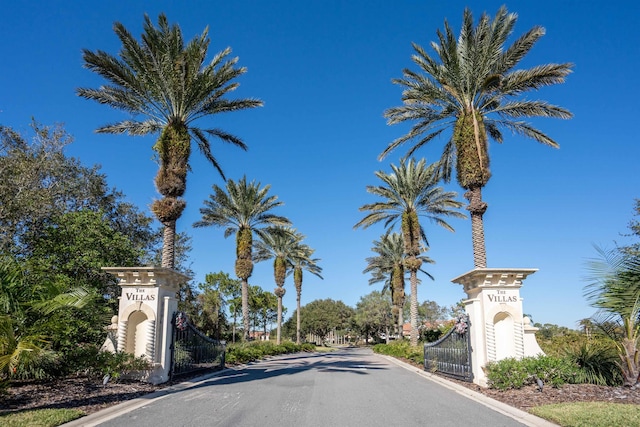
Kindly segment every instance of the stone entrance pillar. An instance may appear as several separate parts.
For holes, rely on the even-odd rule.
[[[511,357],[518,358],[543,354],[535,339],[536,328],[531,327],[529,319],[523,316],[522,300],[519,294],[519,290],[527,276],[536,272],[537,269],[480,268],[471,271],[453,279],[452,282],[463,285],[464,290],[468,297],[464,304],[470,320],[470,335],[472,351],[472,369],[475,383],[487,387],[487,380],[482,368],[489,362]]]
[[[112,274],[117,277],[121,291],[119,302],[117,341],[117,351],[131,353],[138,357],[146,357],[154,366],[145,381],[156,384],[168,381],[171,367],[171,354],[170,350],[172,331],[171,319],[173,315],[177,310],[177,302],[176,295],[179,290],[180,285],[190,278],[171,269],[161,267],[103,267],[102,270]]]

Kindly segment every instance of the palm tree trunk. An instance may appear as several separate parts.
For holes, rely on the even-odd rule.
[[[186,206],[186,201],[175,197],[168,197],[166,196],[161,199],[157,199],[152,203],[151,208],[156,217],[164,225],[163,234],[162,267],[174,269],[175,265],[175,241],[176,221],[181,215]]]
[[[481,187],[473,187],[463,196],[470,201],[466,209],[470,212],[472,228],[472,239],[474,263],[474,268],[486,268],[487,264],[486,259],[486,251],[484,235],[483,216],[487,208],[487,204],[482,201]]]
[[[301,308],[301,289],[297,289],[296,308],[296,313],[296,344],[299,345],[301,344],[300,328],[301,324],[300,310]]]
[[[167,268],[174,269],[175,265],[175,239],[176,221],[174,220],[168,222],[164,224],[163,235],[163,240],[162,257],[161,266]]]
[[[277,316],[277,332],[276,343],[278,346],[281,342],[281,334],[282,312],[282,297],[278,295]]]
[[[249,301],[248,290],[249,286],[247,280],[242,280],[242,286],[241,290],[242,300],[242,305],[243,327],[243,333],[244,341],[248,341],[250,334],[249,328],[250,324],[249,313],[249,306],[248,299]]]
[[[397,322],[398,332],[398,339],[402,339],[403,337],[403,326],[404,322],[403,313],[403,308],[404,304],[403,303],[399,310]]]
[[[623,351],[619,351],[619,356],[621,360],[620,366],[621,368],[623,380],[623,385],[627,387],[633,387],[639,382],[640,370],[640,366],[639,362],[640,354],[638,349],[636,346],[636,339],[623,338],[620,345]]]
[[[417,271],[412,269],[410,273],[411,298],[410,305],[411,329],[410,338],[410,345],[413,347],[417,347],[418,343],[418,325],[417,319],[418,309],[417,286]]]

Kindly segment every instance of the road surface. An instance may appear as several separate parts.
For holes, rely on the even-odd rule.
[[[115,411],[94,414],[68,425],[99,425],[105,427],[216,426],[250,427],[254,426],[305,427],[352,426],[376,427],[447,426],[497,427],[550,425],[539,419],[492,401],[498,405],[485,404],[488,399],[467,397],[476,394],[467,390],[458,391],[441,380],[434,382],[415,368],[410,368],[389,358],[371,353],[370,349],[348,348],[329,353],[303,353],[281,356],[233,369],[228,369],[182,390],[167,392],[160,396],[148,396]]]

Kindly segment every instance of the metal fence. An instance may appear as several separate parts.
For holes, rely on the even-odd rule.
[[[189,323],[184,313],[179,312],[174,315],[172,322],[173,328],[173,338],[171,347],[172,365],[171,376],[178,376],[200,370],[224,367],[226,346],[225,342],[212,339],[205,335]]]
[[[467,315],[462,315],[457,318],[455,326],[446,334],[436,342],[430,343],[424,345],[424,369],[431,372],[435,372],[469,382],[473,382],[473,377],[471,363],[471,350],[469,329],[470,325]]]

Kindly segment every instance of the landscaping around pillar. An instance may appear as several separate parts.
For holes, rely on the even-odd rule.
[[[176,296],[181,284],[189,280],[189,277],[168,268],[160,267],[103,267],[102,270],[112,274],[117,277],[121,292],[119,299],[117,351],[131,353],[138,357],[145,357],[152,365],[152,369],[144,379],[152,384],[158,384],[168,381],[171,369],[171,347],[173,329],[171,323],[173,315],[177,310],[177,301]]]
[[[543,354],[535,339],[536,328],[531,327],[529,319],[523,316],[522,300],[519,290],[527,276],[535,273],[538,269],[498,268],[478,268],[453,279],[452,282],[462,285],[468,298],[464,303],[470,322],[470,333],[472,352],[472,366],[474,383],[486,387],[487,381],[483,368],[487,363],[511,357],[518,358]]]

